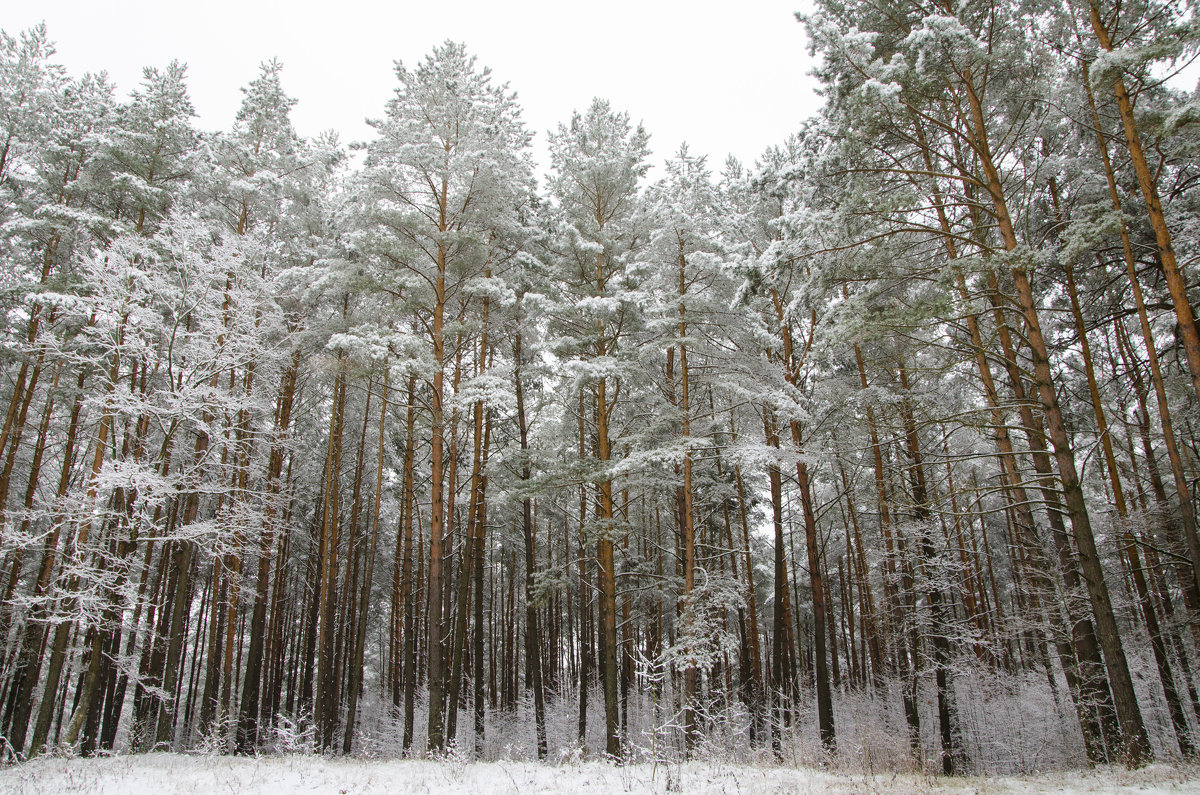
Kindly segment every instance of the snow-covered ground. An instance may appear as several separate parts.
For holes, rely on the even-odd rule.
[[[1110,769],[1031,776],[942,779],[908,775],[857,775],[790,768],[704,762],[656,765],[645,763],[617,766],[597,761],[558,765],[517,762],[410,761],[381,761],[297,755],[255,758],[169,754],[153,754],[89,759],[44,758],[0,769],[0,793],[111,793],[115,795],[166,795],[173,793],[381,793],[411,795],[422,793],[578,793],[662,792],[701,793],[893,793],[956,792],[991,793],[1066,792],[1106,793],[1129,792],[1200,792],[1200,767],[1156,765],[1137,771]]]

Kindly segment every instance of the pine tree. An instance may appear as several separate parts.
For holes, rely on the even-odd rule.
[[[646,240],[639,211],[638,182],[647,171],[648,136],[641,127],[631,129],[628,114],[614,112],[606,101],[596,99],[585,114],[576,113],[550,137],[552,173],[548,184],[557,210],[554,230],[562,302],[555,315],[556,326],[569,331],[557,355],[576,362],[577,388],[590,393],[590,404],[580,422],[591,427],[594,467],[590,477],[596,489],[594,536],[596,549],[602,689],[604,694],[606,754],[620,759],[616,615],[616,575],[614,551],[619,529],[611,467],[619,453],[614,450],[615,421],[623,396],[631,387],[626,341],[639,323],[637,296],[640,280],[633,257]]]

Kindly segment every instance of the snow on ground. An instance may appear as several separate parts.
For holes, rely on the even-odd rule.
[[[87,759],[46,757],[0,769],[0,793],[110,793],[114,795],[153,795],[239,793],[403,793],[467,793],[473,795],[508,793],[687,793],[983,793],[1078,792],[1089,793],[1200,792],[1200,767],[1156,765],[1132,772],[1120,768],[1019,777],[932,778],[913,775],[857,775],[790,768],[708,762],[614,765],[596,761],[561,765],[506,761],[484,762],[406,760],[382,761],[298,755],[254,758],[163,753]]]

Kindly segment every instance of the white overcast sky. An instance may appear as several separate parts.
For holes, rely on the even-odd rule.
[[[259,63],[275,57],[284,63],[283,86],[298,101],[292,121],[303,136],[334,128],[346,143],[373,135],[363,119],[383,116],[384,105],[395,88],[394,60],[414,67],[433,47],[447,39],[465,42],[478,61],[518,93],[527,126],[538,134],[535,152],[544,169],[544,134],[599,95],[647,126],[656,163],[671,155],[685,139],[694,154],[707,154],[712,171],[719,171],[727,153],[750,163],[767,147],[780,142],[819,107],[804,28],[793,17],[802,0],[747,0],[711,3],[668,0],[606,0],[596,3],[508,0],[398,2],[237,0],[138,2],[130,0],[3,0],[0,27],[12,35],[44,20],[58,49],[57,58],[73,75],[106,69],[123,95],[140,83],[142,66],[163,66],[175,58],[188,64],[188,82],[201,129],[215,130],[228,128],[242,99],[239,89],[257,75]]]

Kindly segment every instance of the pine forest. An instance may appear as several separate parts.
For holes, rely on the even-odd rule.
[[[395,89],[364,144],[294,132],[286,68],[271,60],[246,85],[231,128],[198,130],[183,64],[147,68],[138,87],[62,68],[46,26],[0,35],[0,711],[3,757],[172,751],[627,761],[713,757],[846,769],[994,774],[1193,759],[1200,741],[1200,330],[1200,98],[1167,80],[1200,46],[1194,2],[1092,0],[819,0],[795,23],[817,54],[822,110],[751,163],[653,151],[651,135],[613,100],[587,98],[552,131],[527,129],[515,90],[454,41],[395,68]],[[534,163],[533,133],[545,132],[547,163]]]

